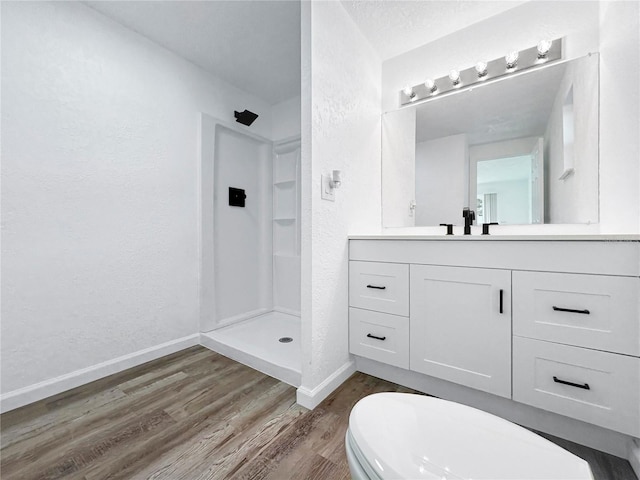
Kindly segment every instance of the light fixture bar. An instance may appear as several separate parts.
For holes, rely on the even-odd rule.
[[[435,79],[433,87],[429,88],[423,83],[410,87],[406,87],[400,91],[400,106],[416,103],[421,100],[443,95],[456,91],[460,91],[478,84],[485,83],[510,74],[542,66],[562,59],[562,39],[558,38],[552,41],[547,54],[543,56],[539,55],[538,45],[518,52],[517,60],[514,66],[508,67],[506,57],[501,57],[486,63],[486,72],[481,75],[475,66],[459,71],[459,81],[454,83],[449,75]],[[509,51],[504,53],[508,55]],[[406,92],[410,92],[409,96]]]

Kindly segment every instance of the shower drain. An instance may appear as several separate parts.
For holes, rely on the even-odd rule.
[[[279,342],[284,343],[289,343],[293,341],[294,340],[290,337],[281,337],[280,339],[279,337]]]

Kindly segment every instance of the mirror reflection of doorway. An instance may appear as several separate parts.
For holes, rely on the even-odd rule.
[[[498,208],[497,193],[487,193],[483,195],[483,219],[482,223],[498,223]]]
[[[535,145],[530,154],[498,158],[489,158],[477,162],[477,191],[476,189],[478,223],[521,224],[542,223],[543,202],[542,181],[543,176],[541,138]]]

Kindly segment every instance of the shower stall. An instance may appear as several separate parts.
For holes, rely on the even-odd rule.
[[[213,350],[292,385],[299,386],[301,377],[300,316],[300,138],[274,142],[203,114],[201,134],[201,258],[200,293],[201,342]]]

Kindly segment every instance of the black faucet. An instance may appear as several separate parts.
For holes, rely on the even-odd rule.
[[[471,233],[471,224],[472,226],[474,219],[475,221],[475,213],[474,211],[469,209],[469,207],[464,207],[463,210],[463,217],[465,220],[464,231],[464,235],[470,235]]]
[[[447,227],[447,235],[453,235],[453,224],[451,224],[441,223],[440,226],[444,226]]]

